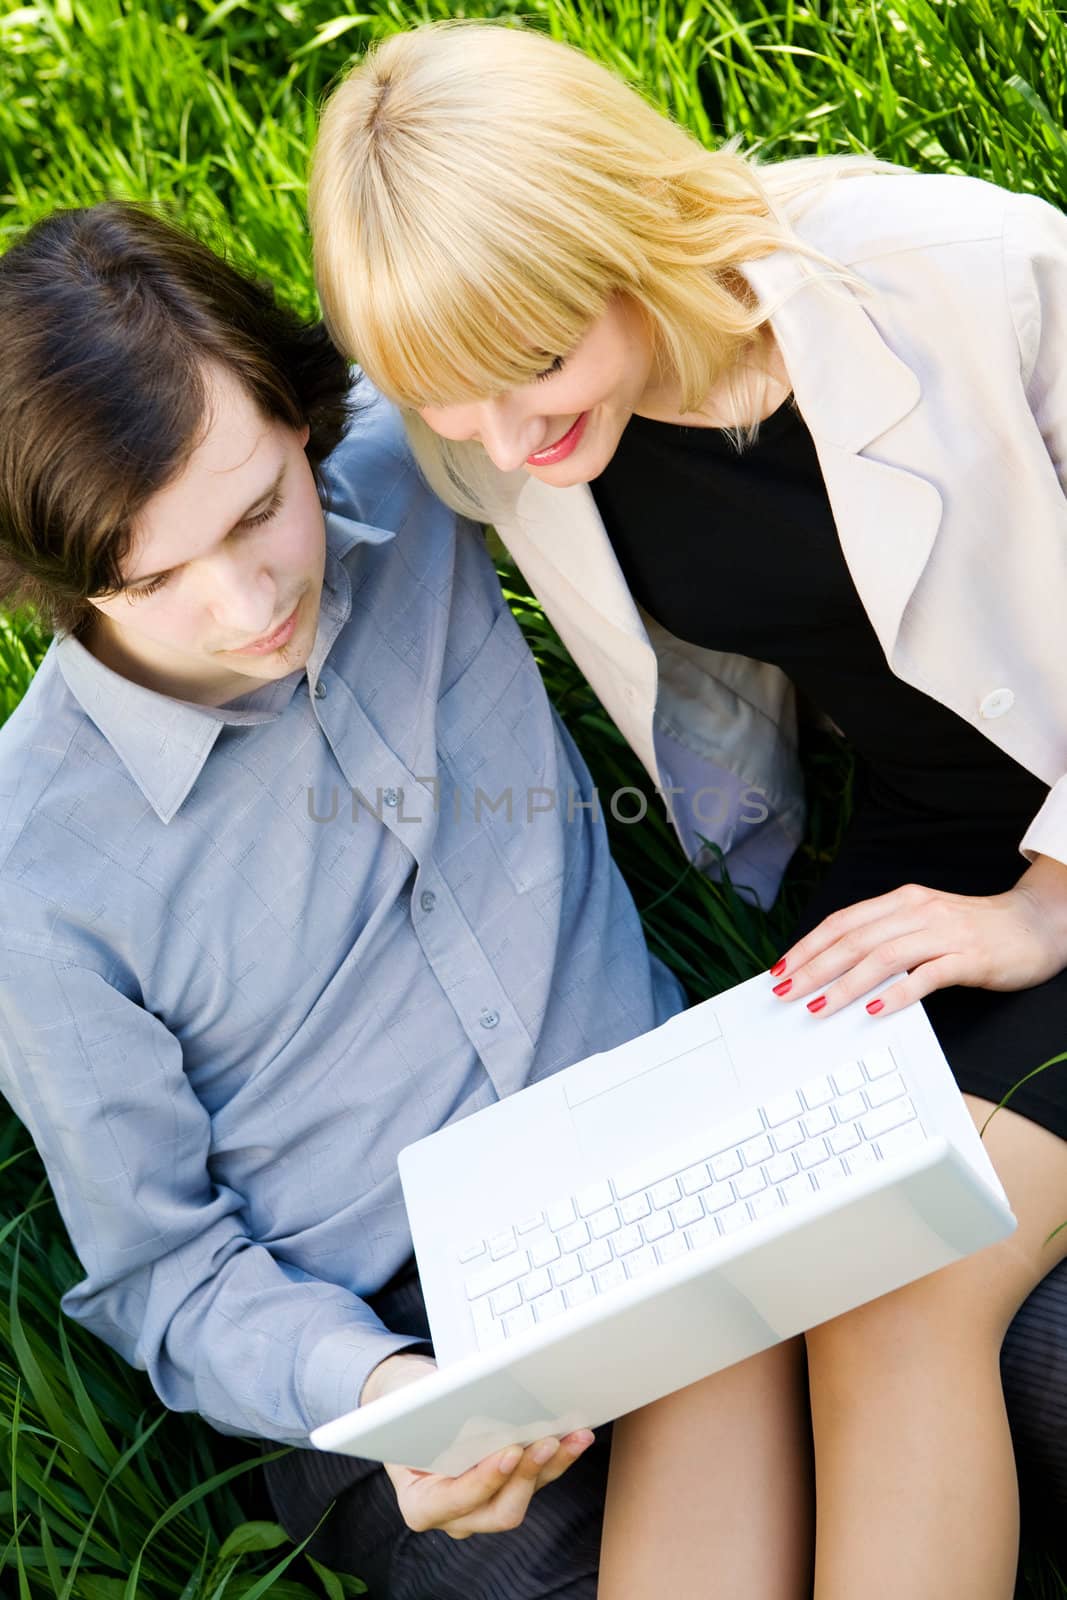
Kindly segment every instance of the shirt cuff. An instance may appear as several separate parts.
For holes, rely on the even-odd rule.
[[[1037,854],[1045,855],[1067,864],[1067,775],[1063,775],[1051,789],[1044,803],[1030,824],[1019,845],[1019,850],[1028,861],[1032,862]]]
[[[401,1352],[433,1354],[433,1347],[422,1336],[369,1330],[357,1325],[349,1329],[335,1330],[317,1343],[308,1358],[303,1381],[305,1411],[308,1418],[308,1432],[327,1422],[358,1408],[360,1394],[371,1371],[386,1359]]]

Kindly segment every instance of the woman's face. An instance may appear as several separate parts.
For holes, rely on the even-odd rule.
[[[602,472],[614,454],[627,423],[654,382],[653,344],[644,319],[635,303],[618,294],[600,318],[591,325],[574,351],[559,353],[538,380],[494,398],[420,410],[421,418],[437,433],[450,441],[479,441],[497,468],[507,472],[522,467],[531,475],[557,487],[590,481]]]
[[[98,613],[83,642],[111,668],[157,692],[215,706],[305,665],[316,637],[325,557],[325,524],[313,473],[304,451],[308,433],[265,418],[231,374],[217,369],[210,372],[210,425],[179,475],[150,499],[137,521],[119,593],[91,601]]]

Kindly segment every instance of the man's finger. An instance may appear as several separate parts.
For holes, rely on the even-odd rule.
[[[524,1456],[521,1447],[513,1446],[488,1457],[455,1478],[433,1475],[398,1486],[398,1498],[407,1524],[415,1531],[437,1528],[466,1517],[490,1501],[517,1468]]]

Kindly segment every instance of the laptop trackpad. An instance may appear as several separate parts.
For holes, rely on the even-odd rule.
[[[721,1038],[703,1044],[602,1092],[570,1109],[582,1152],[598,1170],[606,1171],[645,1155],[659,1146],[671,1146],[732,1115],[739,1108],[740,1096],[735,1071],[725,1043]]]

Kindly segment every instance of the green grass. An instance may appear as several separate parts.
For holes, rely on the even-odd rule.
[[[379,3],[340,12],[333,0],[143,0],[55,0],[19,7],[0,0],[0,244],[47,210],[118,195],[171,205],[213,243],[272,277],[300,310],[315,307],[302,211],[305,158],[318,104],[333,75],[373,37],[433,16],[521,15],[602,57],[711,143],[735,132],[766,156],[865,149],[923,170],[966,172],[1067,205],[1067,138],[1059,120],[1067,86],[1067,24],[1046,1],[864,4],[620,0],[609,6],[576,0],[464,5]],[[144,1379],[58,1315],[58,1296],[79,1276],[35,1154],[11,1118],[0,1133],[0,1591],[27,1600],[232,1600],[260,1595],[341,1598],[358,1586],[292,1562],[294,1551],[275,1526],[250,1519],[249,1460],[198,1421],[165,1414]],[[804,749],[811,801],[810,830],[772,915],[757,915],[738,895],[687,870],[654,796],[642,828],[613,827],[613,846],[640,906],[651,943],[700,998],[765,967],[836,845],[849,807],[850,753],[825,734]],[[513,571],[504,568],[515,610],[600,788],[648,783]],[[0,620],[0,721],[17,703],[47,642],[27,618]],[[1027,1555],[1027,1595],[1067,1595],[1052,1569]]]

